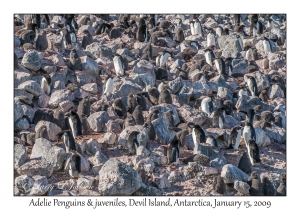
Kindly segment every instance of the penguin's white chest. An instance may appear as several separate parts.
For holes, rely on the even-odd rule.
[[[241,130],[238,130],[237,132],[237,136],[236,136],[234,149],[238,149],[238,148],[240,144],[241,134]]]
[[[66,151],[66,153],[69,153],[69,142],[67,137],[65,136],[67,135],[63,135],[63,141],[65,145]]]
[[[192,36],[193,35],[195,34],[194,25],[193,23],[190,23],[190,28]]]
[[[108,93],[113,91],[114,85],[114,83],[113,78],[112,80],[111,78],[107,80],[106,84],[106,88],[104,93]]]
[[[232,71],[231,66],[228,66],[228,75],[231,76],[232,75]]]
[[[247,50],[246,55],[246,60],[250,61],[254,60],[254,57],[252,49],[251,48]]]
[[[115,56],[113,60],[115,69],[116,70],[116,74],[122,76],[124,75],[123,65],[122,64],[121,59],[117,56]]]
[[[208,114],[209,118],[211,114],[209,107],[209,101],[210,103],[209,99],[204,99],[203,101],[202,99],[201,107],[202,111]]]
[[[205,58],[207,63],[211,66],[212,66],[211,54],[210,51],[207,51],[205,54]]]
[[[156,58],[156,66],[159,67],[160,65],[160,57],[162,56],[158,55]]]
[[[50,86],[47,82],[45,78],[42,78],[41,85],[42,88],[45,94],[46,93],[48,96],[50,93]]]
[[[246,145],[248,142],[251,138],[251,133],[250,126],[245,126],[243,132],[243,138],[244,138]]]
[[[217,28],[216,31],[217,36],[221,36],[222,34],[221,28]]]
[[[72,121],[70,117],[68,118],[70,127],[72,132],[72,134],[74,138],[74,140],[77,136],[76,130]]]
[[[161,56],[160,61],[160,66],[164,66],[167,60],[170,55],[169,53],[165,53],[163,54],[165,55]]]
[[[222,119],[219,115],[219,128],[222,129],[223,129],[224,124]]]
[[[198,34],[202,36],[201,27],[200,23],[198,22],[194,24],[194,34]]]
[[[215,38],[213,34],[208,34],[207,37],[207,46],[209,46],[214,45],[215,47]]]
[[[269,42],[266,40],[264,40],[263,43],[264,50],[266,55],[267,55],[272,52],[271,51],[271,50]]]
[[[74,33],[70,33],[71,41],[72,43],[76,43],[76,35]]]
[[[219,72],[220,75],[221,73],[221,68],[218,61],[216,60],[214,60],[214,63],[218,72]]]

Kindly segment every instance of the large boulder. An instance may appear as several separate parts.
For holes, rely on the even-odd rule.
[[[82,68],[82,70],[87,73],[94,77],[97,77],[99,74],[99,68],[97,62],[88,56],[79,57],[81,58]]]
[[[163,196],[163,191],[154,187],[150,186],[148,186],[142,183],[141,187],[135,192],[131,195],[136,196]]]
[[[23,110],[21,105],[20,102],[19,102],[16,100],[14,100],[14,122],[18,121],[17,120],[22,118],[23,116]]]
[[[74,96],[70,90],[66,90],[64,89],[62,90],[57,90],[51,94],[51,96],[49,102],[49,106],[51,106],[55,108],[58,107],[59,103],[60,103],[64,101],[72,101],[74,100]]]
[[[45,195],[50,188],[48,185],[48,181],[46,176],[35,175],[34,177],[33,175],[34,182],[33,186],[31,190],[30,195],[40,196]]]
[[[93,26],[89,25],[84,25],[80,27],[78,31],[79,34],[83,34],[84,29],[85,30],[88,30],[89,32],[92,36],[95,35],[95,28]]]
[[[49,177],[51,176],[53,172],[53,167],[50,165],[52,164],[45,159],[47,158],[41,157],[39,158],[31,159],[27,162],[24,164],[17,170],[18,174],[23,175],[33,176],[38,175]]]
[[[264,130],[260,128],[254,128],[255,130],[256,138],[256,142],[258,146],[263,146],[265,147],[270,145],[271,144],[271,140],[270,139]]]
[[[129,50],[128,48],[123,48],[125,49],[118,49],[116,52],[120,55],[126,58],[129,63],[136,60],[136,55]]]
[[[14,130],[17,131],[25,130],[29,129],[30,126],[28,120],[26,118],[22,118],[18,120],[17,120],[14,125]]]
[[[183,105],[178,109],[179,113],[179,116],[186,122],[192,122],[196,124],[201,125],[205,122],[207,118],[207,114],[197,109],[191,107],[187,105]]]
[[[18,86],[19,89],[23,89],[28,92],[32,94],[37,97],[38,97],[43,94],[43,91],[40,85],[36,82],[32,80],[27,80],[29,81],[24,82]]]
[[[27,162],[28,158],[26,149],[23,145],[19,144],[16,144],[14,147],[14,169],[18,169],[20,167],[26,162]]]
[[[122,79],[123,83],[122,84],[118,90],[118,95],[119,97],[128,96],[130,92],[131,93],[134,94],[138,93],[142,91],[142,88],[138,85],[137,85],[135,81],[130,79]]]
[[[183,82],[181,77],[177,77],[176,79],[171,81],[171,82],[168,83],[168,85],[172,91],[171,93],[174,94],[178,93],[181,89],[183,85]]]
[[[113,54],[111,49],[99,43],[95,42],[93,42],[93,43],[87,46],[85,51],[95,59],[102,57],[105,57],[110,59],[111,60],[112,60]]]
[[[242,47],[239,42],[238,37],[235,35],[229,35],[225,36],[222,36],[218,37],[217,42],[221,50],[222,48],[222,50],[226,49],[230,51],[231,51],[232,54],[243,51],[242,50]]]
[[[285,59],[286,60],[282,55],[273,53],[270,53],[268,56],[269,64],[269,68],[273,70],[278,70],[284,67],[285,63]]]
[[[245,195],[249,195],[250,186],[245,182],[237,180],[235,180],[234,183],[234,189],[241,193]]]
[[[266,135],[271,139],[278,143],[284,143],[286,140],[286,130],[283,128],[281,128],[274,124],[273,123],[271,128],[267,127],[266,130]]]
[[[137,136],[137,140],[141,143],[139,144],[145,147],[148,139],[148,133],[146,129],[141,125],[136,125],[134,126],[129,126],[127,127],[120,133],[118,141],[118,144],[122,145],[125,148],[127,148],[127,141],[130,134],[134,131],[140,132],[139,133]]]
[[[165,118],[159,117],[160,118],[156,119],[153,121],[152,122],[157,138],[161,144],[168,144],[171,136],[168,127],[169,127],[169,123]]]
[[[90,115],[87,120],[91,129],[96,132],[106,132],[107,129],[105,124],[109,121],[109,115],[104,111],[99,111],[101,112],[96,112]]]
[[[27,105],[21,105],[23,110],[24,115],[26,115],[30,120],[32,122],[35,112],[35,110],[31,107]]]
[[[114,158],[110,158],[103,166],[99,172],[99,182],[98,189],[100,194],[104,196],[128,196],[132,194],[140,188],[142,184],[142,180],[138,172],[133,169],[129,166],[122,162]]]
[[[226,184],[233,183],[236,181],[234,180],[247,181],[248,179],[250,177],[241,170],[235,166],[231,164],[227,164],[225,165],[224,165],[221,172],[221,176]]]
[[[274,99],[279,97],[280,98],[284,98],[284,96],[285,96],[283,91],[279,85],[277,84],[273,84],[268,90],[268,95],[270,99]]]
[[[266,103],[261,102],[261,100],[257,97],[251,97],[244,95],[242,95],[237,102],[236,105],[237,110],[242,111],[246,111],[247,113],[247,110],[252,109],[256,106],[261,104],[262,110],[267,111],[273,111],[274,108],[275,107]]]
[[[14,87],[16,88],[21,84],[24,82],[29,81],[27,80],[31,80],[31,74],[26,72],[22,72],[16,71],[14,73]]]
[[[140,60],[137,64],[133,69],[129,77],[131,78],[137,83],[141,86],[146,87],[152,87],[155,85],[156,77],[154,70],[154,66],[148,61],[144,60]]]
[[[31,190],[33,186],[35,181],[31,176],[26,175],[22,175],[15,178],[15,185],[21,193],[25,193],[26,194],[30,193]]]
[[[48,121],[40,120],[35,127],[35,131],[36,133],[41,126],[45,125],[48,133],[49,139],[51,141],[57,141],[57,137],[56,135],[60,132],[62,131],[61,128],[54,123]]]
[[[29,69],[34,71],[38,71],[41,67],[41,63],[39,55],[35,50],[31,50],[27,51],[23,57],[21,64],[25,67]]]

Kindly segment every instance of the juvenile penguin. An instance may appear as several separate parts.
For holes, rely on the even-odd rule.
[[[153,105],[158,105],[158,104],[160,93],[157,88],[153,87],[154,88],[149,88],[148,91],[149,96],[150,100]]]
[[[168,164],[174,163],[177,164],[179,163],[179,155],[180,157],[179,150],[179,146],[180,142],[178,140],[176,136],[175,136],[173,140],[169,143],[167,152]]]
[[[129,135],[127,142],[126,142],[129,154],[132,155],[136,155],[136,151],[137,149],[140,145],[139,140],[138,142],[138,137],[137,137],[139,133],[138,131],[132,131]]]
[[[142,109],[140,105],[137,105],[134,110],[132,114],[133,117],[137,125],[142,125],[144,124],[144,120],[142,112]]]
[[[159,104],[165,103],[169,104],[173,104],[172,99],[172,97],[167,87],[165,86],[164,86],[162,91],[161,92],[159,96]]]
[[[238,166],[238,168],[242,170],[244,173],[249,174],[251,173],[251,166],[252,168],[251,162],[248,156],[247,152],[244,152],[242,156],[239,161]]]
[[[142,111],[146,111],[147,107],[146,106],[146,101],[143,95],[141,94],[143,93],[137,93],[136,96],[137,103],[141,106],[142,110]]]
[[[48,41],[46,36],[46,32],[43,30],[42,30],[37,34],[36,45],[36,49],[39,51],[45,51],[48,47]]]
[[[210,144],[212,146],[218,147],[217,141],[212,135],[208,135],[207,137],[206,135],[206,143]]]
[[[47,127],[44,125],[42,125],[37,131],[35,136],[35,140],[39,138],[44,138],[48,140],[50,140],[48,134]]]
[[[143,24],[144,25],[139,26],[137,33],[137,40],[140,42],[146,42],[148,41],[148,37],[147,26]]]
[[[106,82],[105,89],[104,93],[103,94],[109,93],[113,91],[114,87],[114,82],[113,78],[109,77]]]
[[[115,54],[114,58],[113,59],[114,66],[117,76],[122,76],[124,75],[124,71],[128,70],[127,69],[127,62],[126,58],[125,58],[118,54]]]
[[[152,121],[160,117],[159,116],[158,113],[159,115],[159,111],[160,110],[156,109],[154,110],[150,113],[149,114],[147,117],[147,122],[148,120]]]
[[[213,46],[211,45],[215,46],[216,45],[215,40],[215,36],[212,31],[213,30],[210,30],[207,36],[207,46]]]
[[[233,70],[232,63],[232,59],[233,58],[229,57],[225,59],[226,73],[229,77],[230,76],[232,75],[232,68]]]
[[[242,127],[240,126],[235,126],[231,131],[230,136],[229,134],[228,147],[229,145],[228,149],[235,149],[237,150],[239,146],[241,138],[242,132]]]
[[[204,98],[201,102],[201,110],[207,114],[208,114],[209,118],[211,115],[213,110],[212,97],[208,97]]]
[[[160,93],[161,93],[164,88],[166,85],[163,79],[160,84],[158,86],[158,88],[157,88]]]
[[[81,70],[80,71],[82,70],[82,65],[81,60],[78,54],[77,53],[76,49],[72,49],[70,53],[70,69],[75,70],[73,71],[77,70]]]
[[[67,129],[71,130],[71,132],[73,136],[74,140],[78,135],[82,135],[82,128],[80,119],[77,113],[73,111],[71,111],[70,116],[66,118],[66,125]]]
[[[89,96],[85,96],[79,103],[77,110],[77,114],[80,115],[84,114],[85,115],[88,117],[90,116],[90,111],[91,107],[90,102],[90,98]]]
[[[223,106],[219,107],[214,113],[213,120],[212,118],[213,127],[223,129],[224,127],[225,117],[224,119],[225,115],[225,107]]]
[[[184,38],[184,33],[182,27],[179,27],[177,31],[176,32],[174,39],[174,40],[176,43],[180,43],[184,41],[185,37]]]
[[[129,126],[135,126],[136,124],[132,115],[130,114],[128,115],[127,116],[123,124],[123,129],[127,128]]]
[[[83,114],[80,114],[79,117],[81,122],[82,130],[82,135],[86,135],[88,134],[90,129],[89,128],[89,124],[87,120],[88,116],[87,118],[87,115]]]
[[[126,117],[126,115],[127,111],[126,106],[124,106],[121,98],[118,98],[114,100],[113,106],[115,111],[119,117]]]
[[[206,49],[204,49],[206,62],[211,66],[213,65],[212,62],[212,61],[215,57],[214,52],[213,53],[212,49],[208,48]]]
[[[183,147],[186,145],[186,136],[189,135],[189,131],[188,128],[185,128],[180,131],[176,133],[176,136],[177,138],[180,142],[180,146]]]
[[[273,53],[272,52],[269,40],[268,38],[264,37],[263,44],[264,51],[266,55],[271,54],[269,53]]]
[[[257,172],[255,171],[254,170],[251,174],[251,175],[248,179],[248,183],[251,188],[250,189],[250,195],[253,196],[258,196],[262,195],[262,188],[261,184],[260,179]]]
[[[249,142],[247,144],[246,142],[247,149],[248,147],[248,152],[251,163],[253,166],[255,163],[259,163],[261,162],[259,154],[259,148],[255,141],[255,140],[250,139],[252,140],[247,141]]]
[[[286,173],[284,172],[280,174],[280,184],[276,191],[277,191],[276,194],[278,196],[286,196]]]
[[[145,122],[145,126],[147,129],[148,136],[149,140],[154,140],[156,139],[156,135],[154,127],[151,121],[150,120],[147,120],[146,124]]]
[[[282,118],[279,116],[275,116],[275,120],[274,124],[281,128],[282,128]]]
[[[71,151],[65,165],[65,170],[69,169],[69,174],[71,178],[78,178],[81,172],[81,158],[79,154],[77,152]]]
[[[258,92],[257,85],[255,78],[251,76],[246,76],[247,78],[247,83],[249,90],[250,91],[252,96],[258,96]]]
[[[41,81],[41,88],[43,89],[44,93],[47,93],[45,94],[50,95],[51,89],[51,78],[48,74],[44,74]]]
[[[85,49],[87,48],[85,47],[93,43],[94,41],[93,42],[93,38],[92,36],[88,30],[85,30],[81,33],[83,33],[82,44],[82,48]]]
[[[225,114],[227,115],[231,115],[233,108],[233,102],[230,100],[226,100],[223,102],[223,106],[225,107]]]
[[[156,79],[159,80],[168,80],[168,71],[164,68],[166,67],[162,68],[159,67],[157,71],[156,73],[155,71],[156,75]]]
[[[198,18],[194,18],[196,19],[193,19],[193,21],[190,21],[190,27],[192,35],[198,34],[202,37],[203,36],[202,31],[202,27],[200,23]]]
[[[131,114],[133,113],[135,109],[138,104],[135,97],[134,97],[132,93],[131,92],[128,96],[127,101],[128,112]]]
[[[218,175],[214,177],[213,180],[213,187],[214,191],[220,194],[224,194],[225,192],[225,184],[223,178],[219,175]]]
[[[164,117],[168,122],[169,123],[169,127],[167,127],[171,130],[175,129],[174,128],[174,124],[173,111],[171,110],[167,110],[169,111],[165,112]]]

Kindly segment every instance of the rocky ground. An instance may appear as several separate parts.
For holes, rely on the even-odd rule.
[[[232,15],[198,15],[203,29],[203,35],[191,35],[189,23],[189,15],[185,15],[181,25],[186,40],[177,44],[174,37],[157,35],[161,42],[148,40],[140,43],[132,34],[137,33],[140,17],[131,14],[130,20],[137,21],[131,28],[122,28],[122,23],[118,23],[119,15],[109,15],[109,19],[92,15],[79,15],[75,17],[79,27],[76,31],[77,42],[72,44],[72,48],[77,50],[83,69],[73,69],[69,49],[64,48],[63,41],[59,35],[60,26],[66,21],[60,16],[49,15],[51,23],[40,38],[46,37],[47,49],[43,50],[37,49],[37,40],[31,40],[29,34],[35,32],[26,30],[26,18],[22,15],[15,15],[14,51],[17,58],[14,70],[14,143],[15,195],[157,195],[207,196],[212,195],[249,195],[249,184],[238,188],[237,183],[247,183],[250,173],[246,173],[238,168],[240,159],[247,150],[244,144],[237,149],[228,149],[228,137],[233,127],[238,125],[245,126],[246,115],[240,111],[246,111],[260,105],[262,109],[255,114],[263,117],[262,112],[270,111],[273,117],[282,118],[282,127],[275,124],[274,119],[269,122],[255,117],[254,125],[261,163],[251,167],[251,171],[257,171],[260,177],[261,187],[261,195],[279,195],[276,191],[280,183],[280,174],[286,171],[286,103],[285,92],[286,70],[286,23],[284,17],[279,15],[270,16],[274,23],[274,28],[268,28],[267,21],[263,17],[259,18],[264,27],[264,33],[257,36],[250,36],[250,22],[247,15],[242,15],[242,22],[245,26],[245,32],[234,31],[235,26]],[[113,102],[119,97],[127,107],[128,93],[147,92],[150,87],[157,87],[161,82],[156,76],[158,68],[155,61],[156,55],[167,50],[173,55],[166,62],[168,77],[166,82],[172,97],[172,103],[153,104],[145,94],[146,108],[143,112],[145,122],[150,111],[159,109],[159,118],[152,121],[156,134],[156,140],[149,140],[147,129],[142,125],[129,126],[123,129],[118,120],[123,118],[118,116],[114,109]],[[89,95],[90,115],[85,119],[89,131],[75,139],[81,150],[81,175],[73,180],[64,168],[67,155],[64,143],[55,136],[64,129],[56,119],[55,112],[60,109],[67,117],[71,110],[77,111],[79,101]],[[201,126],[207,135],[211,135],[218,141],[218,148],[204,142],[200,153],[206,156],[208,161],[186,161],[193,153],[194,145],[191,132],[186,137],[186,142],[180,149],[179,164],[168,164],[167,153],[168,145],[180,129],[179,124],[192,122]],[[215,33],[217,26],[230,29],[231,35],[216,36],[215,57],[225,59],[232,56],[232,77],[225,77],[217,72],[215,65],[211,66],[205,63],[204,51],[207,47],[207,35],[210,28]],[[221,105],[221,99],[233,101],[233,110],[231,115],[226,115],[223,129],[212,127],[212,120],[197,104],[207,95],[214,95],[213,111]],[[246,75],[252,75],[255,79],[260,97],[248,95],[236,98],[234,96],[245,83]],[[136,155],[128,155],[127,144],[128,136],[133,131],[139,131],[138,138],[141,143]],[[116,76],[113,59],[116,52],[128,61],[128,68],[123,76]],[[167,32],[172,32],[172,26],[177,24],[176,15],[165,15],[158,18],[161,23],[167,19],[167,27],[159,26],[156,31]],[[103,23],[113,23],[120,35],[114,35],[108,28],[103,34],[95,34],[97,26]],[[213,188],[213,178],[219,175],[225,180],[224,193],[218,193]],[[51,76],[51,94],[45,93],[41,87],[41,81],[44,74]],[[92,36],[94,42],[82,50],[83,32],[86,28]],[[247,44],[257,53],[257,58],[251,62],[245,59]],[[112,92],[104,94],[107,75],[114,79],[114,88]],[[164,112],[172,110],[175,129],[169,129],[169,123],[164,117]],[[264,50],[262,36],[269,38],[272,52],[267,55]],[[52,120],[46,119],[36,120],[37,110],[42,110],[50,114]],[[46,126],[48,139],[35,136],[42,125]],[[151,41],[152,50],[145,60],[141,59],[145,54],[145,49]],[[179,76],[180,72],[177,67],[187,72],[188,80]],[[198,49],[187,41],[195,41],[200,45]],[[275,82],[273,75],[278,75],[281,81]],[[241,48],[237,35],[241,37],[243,46]],[[156,30],[149,29],[149,36]],[[70,84],[76,85],[75,89],[70,88]],[[199,72],[203,77],[197,79]],[[264,127],[262,123],[271,123]]]

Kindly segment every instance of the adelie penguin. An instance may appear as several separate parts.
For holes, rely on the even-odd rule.
[[[173,111],[172,110],[168,110],[164,115],[164,118],[168,121],[169,125],[168,129],[169,128],[171,130],[175,129],[174,128],[174,124]]]
[[[215,40],[215,36],[212,31],[212,30],[213,29],[209,30],[209,32],[207,36],[207,46],[216,46]]]
[[[263,39],[264,39],[263,42],[264,53],[267,55],[270,55],[268,54],[272,53],[271,47],[269,39],[264,36]]]
[[[158,104],[160,93],[157,88],[153,87],[154,88],[150,88],[148,89],[148,93],[150,100],[150,102],[154,105],[158,105],[159,103]]]
[[[189,135],[189,131],[187,126],[184,127],[186,128],[184,128],[180,131],[176,133],[176,136],[177,138],[180,142],[180,146],[183,147],[186,145],[186,136]]]
[[[148,40],[148,34],[147,27],[144,23],[143,25],[139,26],[137,33],[137,40],[140,42],[147,42]]]
[[[164,67],[166,63],[168,58],[171,57],[171,53],[167,51],[166,51],[159,53],[157,57],[156,58],[156,66],[159,67]]]
[[[239,146],[242,134],[242,127],[240,126],[236,126],[234,127],[233,127],[229,136],[228,145],[228,149],[235,149],[237,150]]]
[[[132,93],[131,92],[128,96],[127,101],[128,112],[131,114],[133,113],[135,109],[138,104],[135,97],[134,97]]]
[[[147,120],[146,124],[145,122],[145,127],[147,130],[149,140],[154,140],[156,139],[156,135],[154,127],[151,121],[152,120]]]
[[[82,69],[82,65],[81,60],[78,54],[77,53],[76,49],[72,49],[70,53],[70,64],[69,68],[75,71],[75,70],[79,70],[81,71]]]
[[[70,114],[66,119],[66,124],[67,130],[68,128],[71,132],[74,138],[74,139],[78,136],[82,135],[82,128],[80,119],[77,113],[73,111],[72,110]]]
[[[83,33],[82,46],[83,49],[86,49],[86,45],[87,46],[93,43],[94,41],[93,42],[93,38],[92,36],[88,30],[84,30],[82,33]]]
[[[215,57],[213,50],[212,52],[212,47],[211,47],[204,49],[205,55],[205,59],[207,63],[211,66],[213,65],[212,61]]]
[[[130,114],[128,114],[123,124],[123,129],[124,129],[130,126],[135,126],[136,124],[134,119],[132,115]]]
[[[180,43],[184,41],[185,37],[184,38],[184,33],[182,27],[179,27],[175,35],[174,40],[176,43]]]
[[[69,170],[69,174],[71,178],[78,178],[81,172],[81,159],[80,155],[76,152],[75,151],[71,151],[69,154],[65,164],[65,170]]]
[[[146,101],[143,95],[141,94],[143,93],[137,93],[136,95],[136,99],[137,103],[141,106],[142,111],[146,111],[147,110]]]
[[[226,58],[225,60],[226,74],[229,76],[233,75],[232,74],[232,68],[233,70],[232,63],[232,58],[230,57]]]
[[[117,98],[117,100],[116,98],[113,104],[113,107],[118,116],[124,118],[122,117],[126,117],[127,113],[126,105],[125,107],[124,105],[121,98]]]
[[[132,114],[133,117],[137,125],[142,125],[144,124],[144,120],[142,112],[142,109],[140,105],[137,105],[134,110]]]
[[[247,78],[247,83],[249,90],[250,91],[252,96],[258,96],[258,90],[256,81],[254,77],[250,76],[246,76]]]
[[[132,131],[129,135],[128,139],[126,144],[127,144],[128,153],[131,155],[136,155],[137,148],[140,146],[140,142],[138,140],[138,136],[139,132],[137,131]]]
[[[201,102],[201,110],[207,114],[208,114],[209,118],[210,117],[213,111],[213,102],[212,104],[213,97],[208,97],[204,98]]]
[[[49,140],[49,138],[47,128],[45,125],[42,125],[37,131],[35,136],[35,140],[39,138],[43,138]]]
[[[179,163],[179,155],[180,157],[179,151],[179,147],[180,143],[176,136],[175,136],[173,140],[169,143],[167,152],[168,164],[174,163],[177,164]]]
[[[106,81],[104,93],[102,94],[111,93],[113,91],[114,87],[114,82],[113,78],[109,77],[108,77]]]
[[[62,139],[66,149],[66,153],[68,153],[73,150],[74,151],[76,151],[76,144],[74,138],[72,134],[69,130],[65,130],[57,134],[58,141],[60,139]]]
[[[41,81],[41,88],[43,89],[44,93],[47,93],[45,94],[50,95],[51,91],[51,78],[48,74],[44,74]]]
[[[203,36],[202,31],[202,27],[200,23],[198,18],[196,18],[191,21],[190,22],[190,27],[191,33],[192,35],[199,34],[202,38]]]
[[[114,24],[113,23],[109,24],[105,23],[104,23],[97,25],[97,26],[95,30],[95,34],[97,35],[105,33],[107,31],[109,35],[109,30],[111,30],[114,26]]]
[[[164,86],[162,91],[161,92],[159,96],[159,104],[165,103],[170,104],[174,103],[172,101],[172,97],[168,89],[168,87]]]
[[[225,108],[226,107],[222,106],[220,107],[214,112],[213,123],[213,127],[222,129],[224,128],[225,118]]]
[[[46,36],[46,32],[43,30],[42,30],[37,34],[36,43],[36,49],[39,51],[45,51],[48,47],[48,41]]]
[[[156,109],[152,111],[151,111],[147,117],[147,121],[150,120],[151,122],[156,119],[159,118],[159,111],[160,110]]]
[[[204,132],[202,128],[198,125],[192,125],[193,129],[192,132],[192,136],[195,147],[194,145],[194,153],[192,154],[197,154],[200,152],[198,151],[200,143],[205,143],[206,141],[206,137]]]
[[[217,58],[219,59],[215,59],[213,60],[215,67],[216,65],[217,72],[218,70],[219,75],[227,76],[226,71],[226,65],[223,59],[221,58]]]
[[[114,66],[115,70],[117,76],[122,76],[124,75],[124,71],[127,70],[126,66],[126,62],[124,58],[120,55],[119,54],[115,54],[114,58],[113,59]]]
[[[220,26],[219,25],[216,29],[216,34],[218,37],[222,36],[223,30],[224,29]]]

